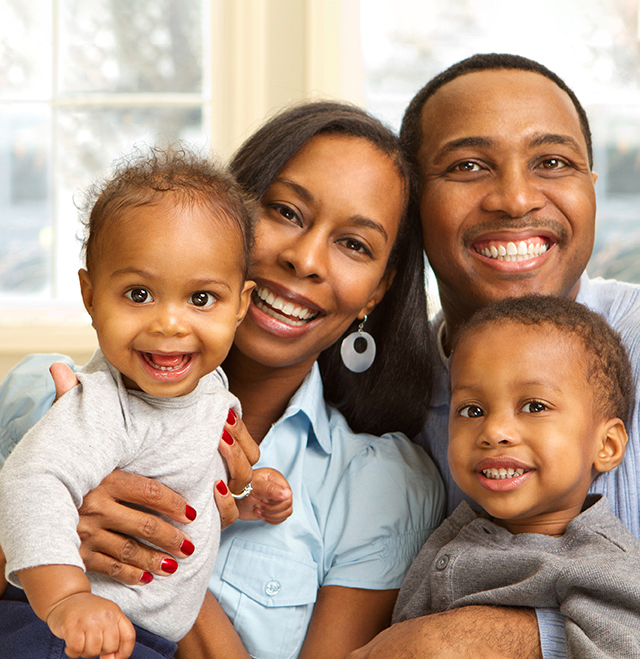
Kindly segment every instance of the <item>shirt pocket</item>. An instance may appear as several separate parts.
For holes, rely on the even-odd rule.
[[[318,588],[318,565],[306,555],[235,538],[231,547],[221,575],[222,582],[221,601],[250,655],[258,659],[284,659],[297,656],[303,643],[316,600]]]

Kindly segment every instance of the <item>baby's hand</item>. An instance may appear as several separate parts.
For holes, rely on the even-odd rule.
[[[116,604],[108,600],[89,593],[77,593],[63,600],[52,609],[46,621],[53,634],[65,640],[65,653],[72,658],[80,657],[89,658],[100,656],[100,659],[127,659],[132,653],[135,642],[135,631],[132,624]]]
[[[292,493],[286,478],[279,472],[270,468],[259,468],[254,470],[252,484],[253,489],[250,495],[245,498],[236,501],[241,519],[246,520],[262,520],[270,524],[279,524],[286,520],[292,513]]]

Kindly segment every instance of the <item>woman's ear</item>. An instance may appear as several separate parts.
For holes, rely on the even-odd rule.
[[[602,440],[594,460],[593,468],[599,472],[607,472],[612,470],[621,462],[625,452],[626,443],[628,439],[624,423],[618,417],[604,422]]]
[[[80,269],[78,273],[82,297],[85,308],[93,320],[93,293],[92,286],[88,271],[85,269]]]
[[[364,316],[368,316],[380,302],[392,284],[397,272],[396,268],[389,268],[384,274],[375,290],[365,306],[358,315],[359,320],[363,320]]]

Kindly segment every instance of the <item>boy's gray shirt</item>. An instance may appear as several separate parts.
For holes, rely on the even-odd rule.
[[[120,375],[98,351],[78,376],[81,384],[63,396],[17,446],[0,472],[0,543],[7,557],[7,578],[18,586],[16,571],[43,564],[68,564],[84,568],[78,549],[80,543],[77,533],[78,511],[84,495],[93,489],[116,468],[154,478],[180,493],[197,512],[197,519],[187,526],[166,520],[186,532],[196,547],[193,556],[179,559],[179,568],[174,575],[154,578],[148,585],[130,587],[89,572],[92,592],[116,602],[134,623],[173,642],[182,638],[192,626],[201,607],[218,549],[220,536],[220,518],[213,497],[214,482],[226,478],[225,466],[217,449],[229,408],[240,409],[237,399],[229,393],[226,378],[220,369],[202,378],[193,392],[182,397],[160,398],[125,389]]]
[[[574,659],[640,657],[640,543],[610,511],[606,498],[600,495],[589,495],[587,502],[592,505],[571,522],[563,536],[555,537],[539,534],[513,534],[471,509],[464,501],[429,538],[407,574],[394,609],[393,622],[469,605],[498,605],[541,608],[558,608],[564,616],[568,658]]]

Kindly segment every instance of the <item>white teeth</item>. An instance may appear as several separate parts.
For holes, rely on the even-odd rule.
[[[549,249],[549,245],[545,243],[530,243],[528,244],[524,241],[520,241],[517,245],[513,242],[508,242],[506,247],[502,244],[496,245],[492,244],[483,248],[478,252],[487,257],[505,262],[518,262],[539,256]]]
[[[482,470],[482,474],[489,479],[505,479],[520,476],[525,473],[525,469],[499,468],[491,468]]]
[[[304,324],[317,316],[317,313],[307,307],[295,304],[282,298],[265,288],[259,287],[254,288],[254,300],[259,308],[279,320],[283,320],[288,323],[297,326]],[[283,315],[289,317],[283,319]]]

